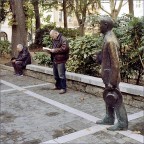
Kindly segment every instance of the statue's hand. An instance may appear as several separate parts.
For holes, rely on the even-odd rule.
[[[114,88],[111,84],[107,84],[109,85],[106,85],[106,89],[111,90]]]

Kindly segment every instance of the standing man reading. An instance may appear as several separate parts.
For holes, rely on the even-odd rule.
[[[103,97],[106,105],[106,114],[104,118],[103,119],[96,122],[97,124],[110,125],[114,125],[106,129],[113,131],[120,130],[124,130],[128,129],[128,123],[127,114],[123,103],[122,96],[119,90],[120,76],[119,58],[118,55],[119,44],[117,39],[115,35],[112,30],[114,24],[110,17],[106,16],[107,17],[103,17],[100,22],[100,31],[104,36],[104,41],[102,49],[102,69],[101,73],[102,75],[102,79],[105,85],[105,89],[103,93]],[[115,125],[114,124],[115,118],[115,112],[117,117],[118,122]]]
[[[66,82],[66,69],[65,65],[67,60],[68,60],[69,56],[69,45],[67,39],[63,36],[59,32],[55,30],[51,30],[50,33],[50,37],[53,39],[52,44],[52,49],[46,49],[51,53],[51,57],[53,64],[53,71],[54,77],[56,81],[54,89],[55,90],[59,89],[61,91],[58,93],[62,94],[66,93],[66,87],[67,89]]]

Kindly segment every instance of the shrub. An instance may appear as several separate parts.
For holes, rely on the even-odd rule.
[[[2,41],[0,39],[0,56],[4,56],[6,54],[10,54],[11,51],[10,46],[10,42],[6,40]]]
[[[45,65],[51,67],[52,65],[51,59],[50,56],[42,52],[40,52],[36,53],[36,55],[34,57],[34,59],[39,61],[38,64],[43,65]]]
[[[121,68],[121,72],[122,80],[128,79],[127,80],[127,81],[134,76],[137,76],[136,84],[139,84],[141,76],[142,76],[144,65],[144,26],[143,18],[138,18],[130,16],[124,16],[120,18],[119,18],[117,22],[116,28],[114,29],[117,36],[120,41],[121,45],[120,50]]]
[[[87,36],[79,37],[73,41],[70,42],[70,57],[68,61],[67,66],[68,71],[76,72],[77,73],[81,73],[93,76],[98,76],[99,74],[99,66],[92,58],[95,53],[101,50],[101,48],[102,38],[97,35],[98,36]]]
[[[128,81],[135,76],[137,77],[136,82],[136,84],[139,84],[143,73],[144,65],[144,25],[143,16],[142,18],[138,18],[127,15],[119,18],[118,19],[115,26],[114,31],[117,37],[120,42],[120,47],[119,51],[120,57],[120,62],[121,76],[123,81],[127,80]],[[65,29],[60,28],[58,31],[63,33],[68,39],[70,43],[70,57],[67,63],[67,70],[73,72],[85,74],[93,76],[99,76],[99,72],[100,66],[94,61],[92,57],[93,57],[94,53],[101,51],[102,43],[102,39],[103,38],[98,35],[78,37],[78,35],[77,30],[72,32],[67,30],[65,35]],[[46,32],[43,36],[42,44],[45,46],[51,46],[51,40],[49,36],[48,36]],[[47,63],[42,57],[42,63]],[[62,30],[64,31],[60,31],[60,29]]]
[[[58,31],[67,38],[73,38],[73,39],[77,37],[78,35],[79,37],[79,31],[77,29],[73,29],[69,28],[67,29],[59,27],[56,27],[55,24],[51,23],[53,24],[46,25],[42,28],[41,28],[36,31],[35,44],[35,45],[42,46],[51,46],[51,39],[49,35],[50,30],[54,29]]]

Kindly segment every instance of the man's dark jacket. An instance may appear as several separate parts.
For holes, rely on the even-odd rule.
[[[60,63],[64,63],[68,60],[69,56],[69,46],[68,42],[66,38],[60,34],[59,34],[57,38],[58,39],[53,40],[53,47],[54,51],[51,55],[52,57],[52,61],[58,64]]]
[[[27,48],[25,46],[20,53],[19,51],[18,58],[17,56],[16,61],[22,61],[22,66],[25,67],[26,67],[27,64],[31,64],[31,57],[29,52]]]

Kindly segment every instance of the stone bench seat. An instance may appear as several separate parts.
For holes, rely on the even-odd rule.
[[[105,87],[104,86],[103,82],[101,78],[94,77],[81,74],[74,73],[70,72],[66,72],[66,76],[68,80],[73,80],[79,82],[80,82],[88,84],[95,86],[101,87]],[[122,92],[134,95],[143,96],[144,96],[144,87],[142,86],[135,85],[122,82],[120,84],[120,88],[121,92]],[[43,66],[34,65],[30,64],[32,65],[28,65],[26,69],[28,70],[35,71],[46,74],[53,75],[53,71],[52,68],[45,67]]]

